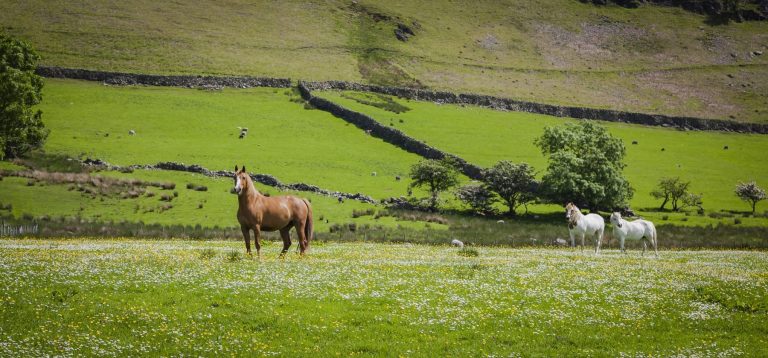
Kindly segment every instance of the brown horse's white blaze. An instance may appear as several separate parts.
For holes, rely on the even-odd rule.
[[[255,246],[258,256],[260,252],[260,232],[265,231],[280,231],[284,245],[281,255],[285,254],[291,246],[290,229],[295,227],[299,238],[300,251],[302,255],[307,251],[313,233],[312,210],[310,203],[305,199],[292,196],[278,196],[268,197],[261,194],[255,187],[250,177],[246,172],[244,167],[240,170],[235,166],[235,184],[234,191],[238,196],[238,202],[239,206],[237,216],[244,237],[247,253],[251,255],[250,242],[250,231],[254,231]]]

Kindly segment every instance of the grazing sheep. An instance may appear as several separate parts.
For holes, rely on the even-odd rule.
[[[377,176],[377,171],[376,173],[375,171],[370,174],[373,176]]]
[[[128,131],[128,134],[132,136],[136,134],[135,130],[132,129]]]
[[[401,177],[399,176],[397,176],[395,177],[396,181],[400,181],[401,179]]]
[[[339,196],[338,199],[337,197],[338,203],[343,203],[344,201],[343,197]]]
[[[454,239],[451,241],[451,245],[454,246],[459,247],[457,248],[463,249],[464,245],[462,241],[455,239]]]
[[[728,150],[729,149],[729,145],[728,147],[727,145],[723,147],[724,150]]]

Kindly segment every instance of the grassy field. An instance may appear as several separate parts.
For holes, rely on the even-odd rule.
[[[87,1],[60,3],[39,0],[25,1],[11,0],[0,3],[0,22],[6,32],[30,41],[43,57],[43,64],[83,68],[149,73],[242,74],[313,80],[345,80],[421,86],[444,90],[492,94],[540,102],[680,115],[688,115],[765,122],[768,75],[766,55],[753,55],[768,48],[768,23],[749,22],[714,25],[706,17],[670,7],[645,5],[631,11],[617,6],[598,7],[571,0],[478,1],[469,6],[459,1],[444,2],[360,0],[355,5],[345,0],[291,2],[245,1],[159,4],[144,0],[115,3]],[[416,34],[406,42],[398,41],[393,32],[399,22],[411,26]]]
[[[768,186],[764,180],[768,175],[768,163],[762,154],[768,146],[768,136],[714,132],[683,131],[643,126],[603,122],[610,132],[623,140],[627,149],[625,174],[636,191],[632,203],[635,209],[657,208],[660,202],[649,195],[662,177],[677,176],[692,182],[691,191],[703,194],[704,208],[711,210],[748,211],[749,206],[732,193],[738,182],[755,180],[763,187]],[[359,103],[363,101],[382,102],[376,95],[351,92],[324,91],[315,94],[357,111],[366,113],[386,125],[391,125],[409,135],[447,152],[457,155],[470,162],[485,167],[491,166],[500,160],[529,163],[535,167],[541,176],[546,168],[546,159],[533,144],[534,139],[542,134],[545,126],[555,126],[572,120],[521,112],[503,112],[471,106],[443,105],[427,102],[391,99],[411,110],[397,114],[375,106]],[[653,218],[670,214],[647,213]],[[690,223],[707,223],[692,217]],[[684,216],[675,216],[672,220],[680,220]],[[760,205],[761,213],[766,206]]]
[[[0,355],[7,356],[245,355],[325,356],[338,355],[399,356],[766,356],[766,322],[768,310],[768,258],[764,252],[663,251],[660,259],[609,251],[598,257],[567,250],[480,248],[475,257],[458,255],[456,248],[412,245],[372,244],[316,244],[305,259],[293,254],[278,260],[278,244],[269,242],[261,260],[242,258],[239,242],[93,240],[4,240],[0,241],[0,264],[5,272],[0,278]]]
[[[148,164],[169,161],[197,164],[212,170],[233,170],[235,165],[245,165],[250,172],[274,175],[284,183],[309,183],[325,189],[353,193],[359,192],[378,198],[406,195],[407,181],[397,181],[394,177],[407,175],[410,166],[421,158],[376,139],[322,111],[304,109],[302,103],[293,102],[291,90],[262,88],[243,90],[227,89],[217,92],[189,89],[146,87],[110,87],[95,83],[66,80],[47,80],[44,92],[45,99],[40,106],[51,134],[45,146],[46,152],[69,155],[78,158],[98,158],[117,165]],[[248,135],[240,141],[238,127],[250,128]],[[136,130],[136,136],[128,136],[128,130]]]
[[[74,184],[61,184],[38,181],[29,186],[30,179],[6,176],[0,183],[0,205],[11,205],[12,209],[6,212],[16,217],[51,218],[82,218],[86,220],[106,223],[126,221],[136,223],[171,225],[201,226],[206,228],[221,227],[239,227],[236,217],[237,207],[236,197],[229,192],[233,185],[230,178],[213,178],[191,173],[151,170],[138,170],[132,173],[100,172],[91,175],[129,179],[137,179],[150,182],[175,183],[175,189],[165,190],[154,187],[146,188],[147,192],[136,198],[124,198],[119,195],[92,195],[75,189]],[[327,232],[330,226],[353,223],[357,225],[380,226],[389,228],[400,227],[408,229],[424,228],[424,222],[410,221],[399,221],[390,216],[374,217],[375,212],[384,209],[375,205],[349,199],[339,204],[336,198],[305,192],[280,191],[260,184],[259,189],[262,193],[274,195],[294,195],[307,198],[312,202],[316,232]],[[208,191],[198,191],[185,188],[188,183],[206,186]],[[171,196],[177,194],[168,202],[159,199],[164,195]],[[431,223],[433,229],[445,229],[444,225]],[[371,213],[353,218],[354,211]]]

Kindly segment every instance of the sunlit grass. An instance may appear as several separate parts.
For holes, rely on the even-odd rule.
[[[243,257],[244,247],[235,242],[147,241],[74,239],[70,240],[0,240],[0,355],[8,356],[73,355],[323,355],[363,353],[374,355],[488,355],[696,356],[768,355],[765,325],[768,312],[768,259],[763,252],[717,251],[662,251],[659,259],[609,250],[598,256],[573,250],[478,248],[478,257],[459,256],[457,248],[441,246],[315,243],[305,258],[291,251],[284,260],[278,257],[281,245],[268,241],[260,258]]]

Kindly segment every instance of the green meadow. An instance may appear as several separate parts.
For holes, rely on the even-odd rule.
[[[766,328],[768,309],[768,258],[764,252],[726,251],[664,251],[659,259],[609,250],[598,256],[571,250],[475,248],[476,256],[459,255],[457,248],[438,246],[348,243],[315,243],[305,258],[292,253],[279,260],[279,244],[266,242],[261,259],[243,258],[241,243],[231,242],[109,240],[84,238],[65,240],[0,240],[0,340],[0,356],[221,356],[240,355],[331,356],[338,355],[391,356],[763,356],[768,355]]]
[[[325,112],[306,109],[290,89],[257,88],[253,89],[226,89],[219,91],[154,87],[113,87],[90,82],[51,79],[46,81],[45,98],[40,108],[44,113],[46,126],[52,130],[44,149],[50,153],[65,154],[78,158],[98,158],[115,165],[152,164],[169,161],[200,165],[211,170],[234,170],[235,165],[245,165],[249,172],[273,175],[284,183],[309,183],[329,190],[370,195],[377,199],[406,195],[408,181],[397,181],[396,176],[406,176],[410,166],[421,158],[372,137]],[[238,140],[239,127],[249,128],[247,136]],[[129,130],[134,130],[136,135],[129,135]]]
[[[678,130],[618,123],[602,122],[610,132],[623,140],[627,150],[625,174],[635,190],[632,207],[641,210],[656,209],[661,202],[649,196],[661,177],[676,176],[691,182],[691,192],[702,193],[705,210],[748,211],[749,206],[732,192],[738,182],[755,180],[763,187],[768,186],[768,161],[763,154],[768,145],[768,137],[761,135]],[[434,147],[456,155],[472,163],[485,167],[491,166],[501,160],[529,163],[535,167],[541,176],[546,169],[546,159],[532,142],[541,135],[545,126],[556,126],[574,120],[522,112],[505,112],[472,106],[444,105],[428,102],[389,98],[411,110],[395,113],[363,102],[382,102],[378,95],[350,92],[324,91],[315,94],[354,110],[367,114],[385,125],[389,125]],[[766,209],[765,204],[758,204],[760,212]],[[653,217],[661,217],[659,213],[647,213]],[[693,222],[704,223],[692,218]]]

